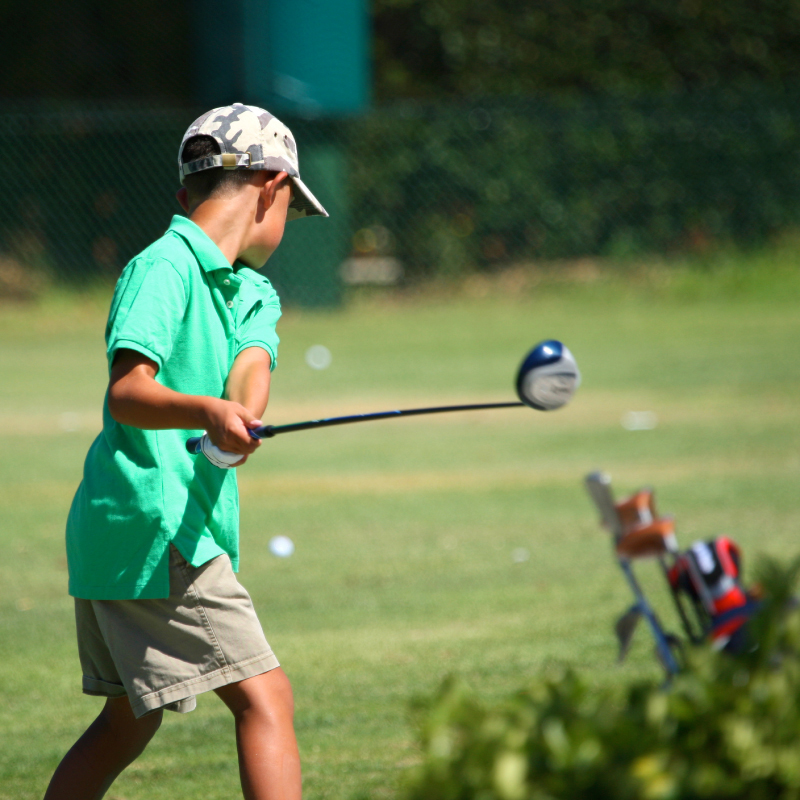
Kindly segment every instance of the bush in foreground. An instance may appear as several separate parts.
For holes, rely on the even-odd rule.
[[[751,650],[736,658],[700,648],[687,654],[687,666],[668,688],[652,680],[631,685],[622,699],[608,692],[590,691],[579,677],[570,671],[555,679],[542,679],[497,707],[487,707],[458,680],[447,680],[426,710],[421,734],[424,760],[408,792],[408,800],[691,800],[698,798],[765,800],[800,798],[800,614],[795,611],[793,597],[800,572],[800,559],[787,569],[765,560],[759,572],[766,594],[761,610],[751,624]]]

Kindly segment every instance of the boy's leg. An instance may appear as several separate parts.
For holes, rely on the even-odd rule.
[[[117,776],[134,760],[141,754],[160,726],[162,715],[160,710],[138,719],[134,717],[127,697],[109,698],[100,714],[62,760],[51,780],[44,800],[98,800],[103,797]]]
[[[246,800],[298,800],[301,796],[301,776],[299,754],[293,726],[293,698],[290,683],[282,669],[277,668],[263,674],[221,687],[215,690],[235,716],[241,781]]]

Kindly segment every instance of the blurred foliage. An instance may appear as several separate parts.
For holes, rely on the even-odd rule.
[[[133,108],[112,110],[86,105],[80,110],[65,112],[8,113],[0,115],[0,146],[13,153],[23,141],[27,153],[69,153],[56,167],[51,158],[11,159],[0,165],[0,250],[8,275],[23,273],[32,281],[52,277],[85,285],[96,278],[115,280],[126,262],[167,228],[172,213],[180,211],[173,195],[178,184],[176,162],[177,145],[192,111],[149,111]]]
[[[800,4],[795,0],[731,0],[723,4],[712,0],[585,0],[566,4],[557,0],[494,0],[374,0],[376,97],[380,100],[402,97],[529,95],[552,91],[598,92],[672,91],[758,83],[781,87],[789,85],[800,77]]]
[[[7,0],[0,7],[0,99],[80,101],[102,98],[110,102],[134,98],[147,101],[176,101],[185,103],[192,86],[191,5],[182,0],[165,3],[154,0],[72,0],[68,4],[55,0],[37,0],[33,3],[14,3]]]
[[[407,275],[454,275],[504,264],[592,255],[626,256],[644,252],[702,251],[719,240],[750,244],[800,222],[800,102],[758,89],[632,98],[606,97],[445,105],[410,103],[372,113],[344,136],[351,156],[354,227],[392,234],[372,237],[403,262]]]
[[[403,102],[359,118],[326,123],[287,119],[298,140],[306,180],[327,202],[329,189],[308,153],[334,150],[348,181],[348,208],[317,225],[337,263],[349,255],[362,266],[391,270],[401,265],[407,282],[430,277],[455,277],[505,266],[587,256],[627,257],[647,253],[703,252],[721,243],[754,245],[800,224],[800,97],[756,89],[620,99],[612,96],[551,100],[440,104]],[[114,279],[127,261],[162,233],[177,210],[175,152],[185,127],[199,112],[190,108],[163,111],[85,106],[77,111],[0,114],[0,148],[12,152],[22,140],[30,153],[70,152],[55,171],[48,159],[11,159],[0,165],[0,248],[8,275],[26,272],[83,282],[96,277]],[[289,301],[312,305],[319,303],[319,282],[293,268],[281,269],[281,250],[270,270]],[[288,241],[285,251],[312,262],[306,235]],[[118,154],[129,152],[149,154],[133,161]]]
[[[378,103],[399,98],[427,98],[537,95],[543,92],[666,92],[758,84],[785,88],[800,79],[800,3],[796,0],[676,0],[585,0],[569,3],[547,0],[374,0],[369,4],[373,34],[375,93]],[[0,7],[0,99],[131,99],[184,102],[193,98],[199,57],[216,58],[214,68],[236,72],[240,53],[235,39],[219,38],[219,53],[208,53],[200,43],[207,16],[217,14],[212,25],[217,32],[250,16],[243,0],[227,3],[222,16],[211,4],[146,0],[72,0],[67,14],[59,0],[41,0],[27,4],[4,2]]]
[[[787,568],[766,560],[760,564],[759,578],[767,593],[761,611],[751,623],[751,650],[737,658],[701,648],[688,653],[687,666],[668,688],[648,680],[631,686],[621,701],[605,692],[590,691],[586,683],[570,671],[554,679],[542,679],[498,707],[487,707],[461,683],[450,678],[430,704],[422,725],[423,762],[408,793],[409,800],[668,800],[722,799],[776,800],[800,797],[800,619],[793,597],[800,572],[800,558]]]
[[[310,151],[332,150],[330,175],[347,162],[349,208],[342,202],[320,233],[319,246],[332,253],[331,264],[347,259],[347,272],[386,281],[452,276],[551,259],[703,251],[720,242],[751,245],[800,224],[800,0],[677,0],[585,0],[579,3],[457,0],[372,0],[376,109],[362,118],[330,120],[287,119],[298,138],[306,179],[315,178]],[[0,169],[0,254],[5,295],[30,293],[21,275],[75,279],[114,278],[127,260],[162,233],[176,207],[174,154],[186,125],[204,110],[190,106],[199,64],[236,71],[236,46],[218,47],[222,62],[193,62],[193,38],[205,21],[206,4],[76,0],[66,14],[56,0],[42,0],[27,7],[6,3],[0,9],[1,114],[0,147],[46,156],[8,160]],[[288,300],[312,305],[324,301],[318,283],[286,258],[287,246],[270,266]],[[308,241],[287,241],[302,263],[320,263]],[[235,29],[244,6],[237,0],[214,26]]]

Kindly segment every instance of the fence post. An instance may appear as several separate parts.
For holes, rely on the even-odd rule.
[[[334,306],[341,302],[340,265],[349,252],[347,233],[349,229],[347,193],[348,176],[346,166],[346,155],[338,142],[332,140],[304,142],[299,136],[298,146],[302,179],[330,214],[330,218],[315,217],[289,222],[281,245],[263,270],[277,288],[283,303],[317,307]]]

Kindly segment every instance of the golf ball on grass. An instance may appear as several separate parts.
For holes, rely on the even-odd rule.
[[[526,562],[530,559],[530,551],[526,548],[521,547],[513,549],[511,556],[513,562],[518,564]]]
[[[332,355],[329,349],[323,345],[314,345],[306,351],[305,358],[307,365],[313,369],[318,370],[323,370],[329,367],[332,362]]]
[[[657,415],[651,411],[629,411],[624,414],[621,419],[621,423],[622,427],[630,431],[649,430],[656,429],[658,422]]]
[[[280,535],[272,538],[269,543],[269,550],[275,556],[283,558],[291,556],[294,552],[295,548],[293,541],[287,536]]]

